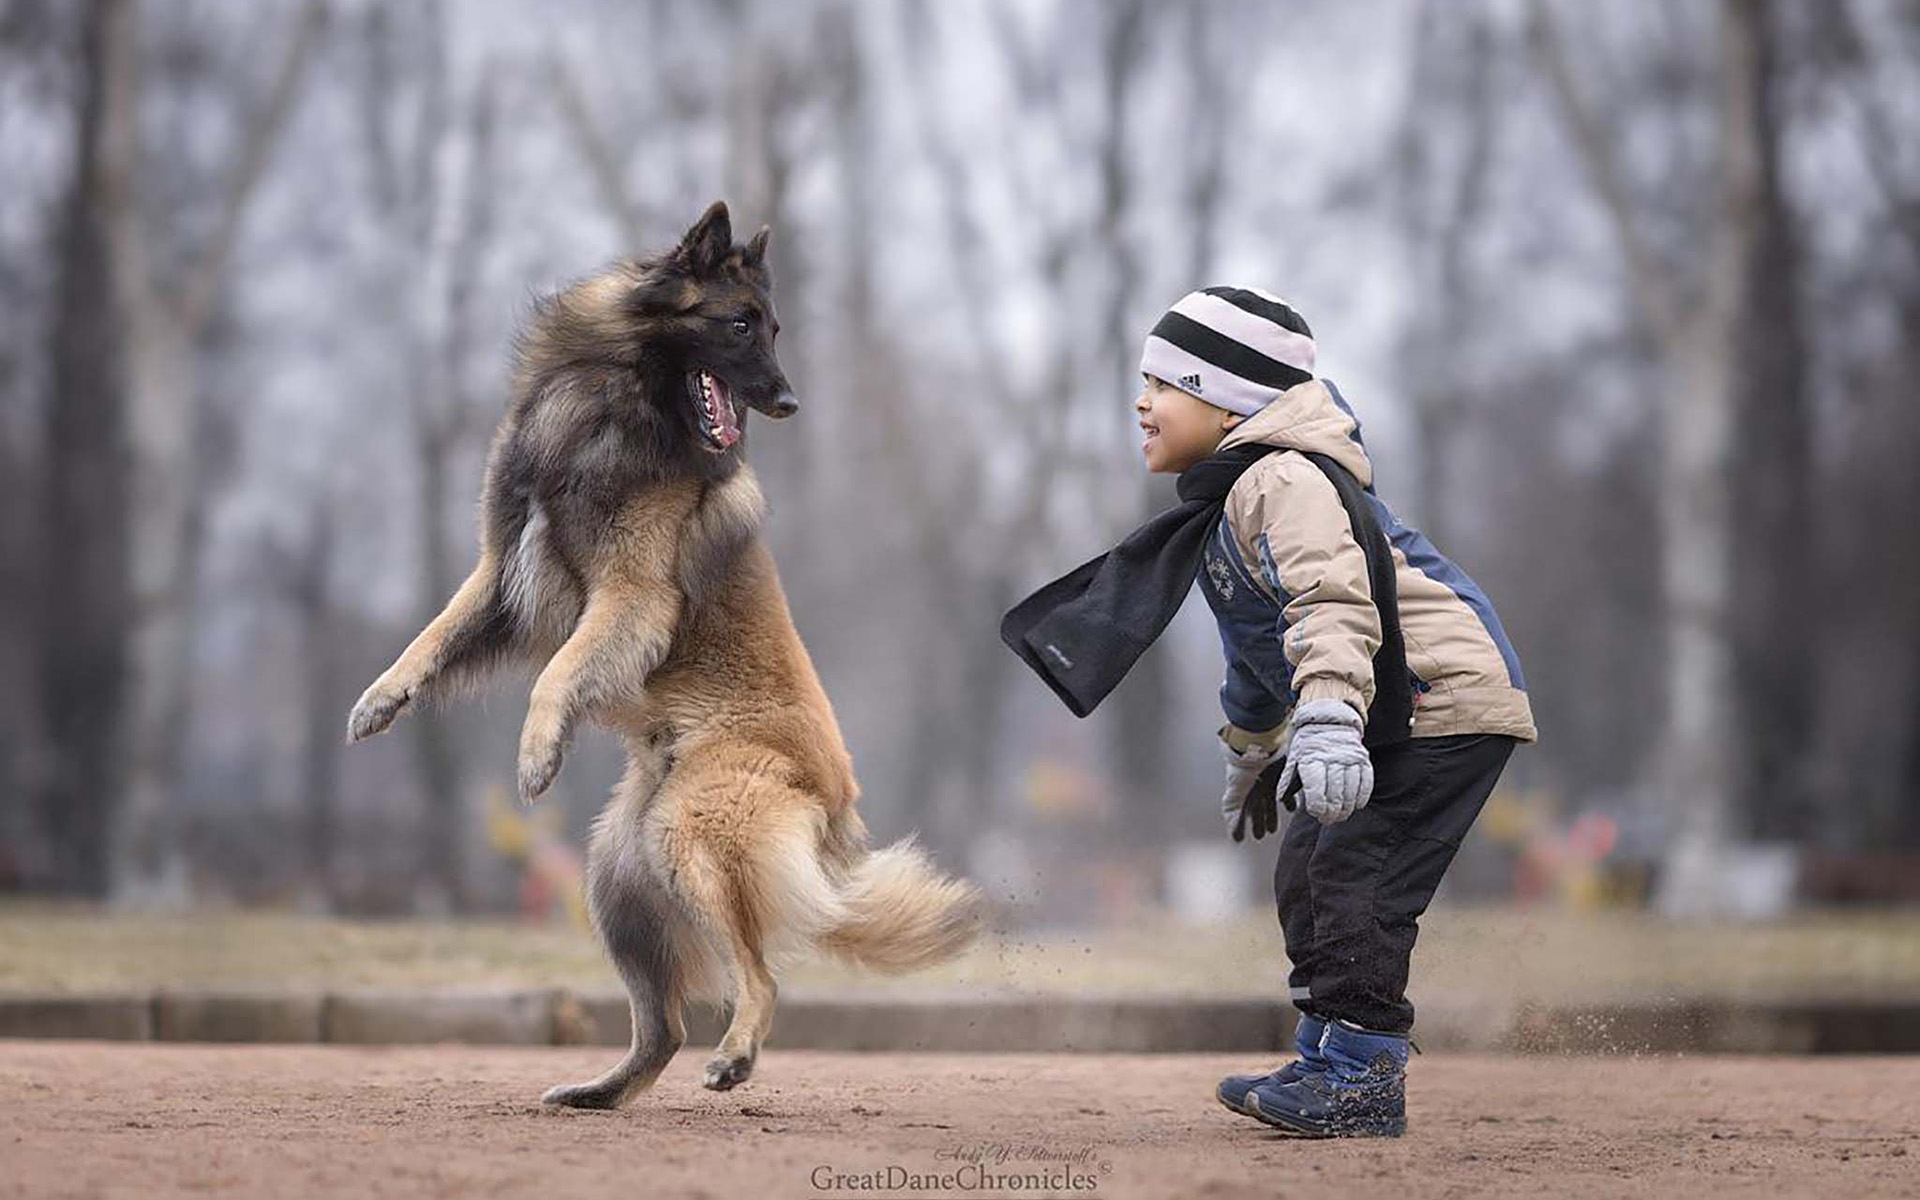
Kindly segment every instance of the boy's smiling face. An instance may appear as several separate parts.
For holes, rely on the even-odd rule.
[[[1134,404],[1145,436],[1141,449],[1149,471],[1157,473],[1180,473],[1215,452],[1226,433],[1243,418],[1207,403],[1153,375],[1143,375],[1144,385]]]

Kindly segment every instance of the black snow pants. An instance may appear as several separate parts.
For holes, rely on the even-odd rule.
[[[1462,841],[1494,787],[1516,743],[1513,738],[1494,734],[1411,739],[1373,752],[1375,783],[1368,805],[1346,821],[1326,827],[1303,812],[1295,812],[1283,836],[1275,874],[1275,892],[1290,968],[1290,996],[1297,1007],[1322,1019],[1343,1020],[1374,1032],[1406,1034],[1413,1025],[1414,1010],[1405,995],[1418,923]]]

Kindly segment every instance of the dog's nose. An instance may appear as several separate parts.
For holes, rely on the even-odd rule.
[[[767,411],[770,416],[778,419],[788,417],[797,412],[799,405],[797,399],[790,390],[783,390],[768,403]]]

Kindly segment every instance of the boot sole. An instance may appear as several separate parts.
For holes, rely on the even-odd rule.
[[[1280,1113],[1268,1113],[1261,1108],[1257,1096],[1250,1092],[1245,1107],[1239,1110],[1287,1136],[1309,1140],[1317,1140],[1347,1137],[1398,1137],[1404,1135],[1407,1126],[1404,1118],[1378,1123],[1356,1124],[1342,1127],[1312,1126],[1297,1123]]]
[[[1258,1116],[1254,1112],[1243,1104],[1238,1104],[1232,1101],[1221,1091],[1217,1087],[1215,1095],[1216,1100],[1225,1108],[1234,1113],[1247,1116]],[[1251,1091],[1244,1094],[1251,1100]]]
[[[1245,1116],[1257,1116],[1257,1114],[1244,1105],[1236,1104],[1220,1093],[1216,1091],[1215,1099],[1226,1109],[1237,1114]]]

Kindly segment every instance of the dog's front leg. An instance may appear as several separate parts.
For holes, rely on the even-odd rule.
[[[661,583],[607,583],[594,589],[575,629],[540,674],[533,688],[519,748],[518,783],[522,801],[530,803],[545,791],[558,773],[567,741],[578,716],[599,706],[638,699],[648,676],[668,653],[682,600],[677,589]]]
[[[348,740],[353,743],[385,730],[408,703],[425,692],[444,672],[461,670],[498,653],[506,636],[504,615],[498,607],[496,559],[490,554],[485,554],[445,607],[413,641],[389,669],[373,682],[355,705],[348,719]]]

